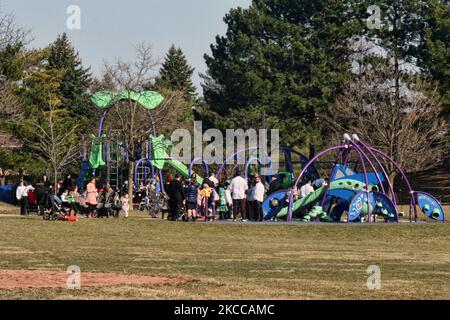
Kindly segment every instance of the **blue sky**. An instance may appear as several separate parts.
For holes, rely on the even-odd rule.
[[[196,70],[194,78],[195,84],[199,87],[200,83],[199,72],[203,73],[206,69],[203,57],[204,53],[210,53],[210,45],[214,42],[216,34],[225,34],[226,26],[223,22],[224,15],[232,8],[240,6],[248,7],[252,0],[41,0],[37,1],[23,0],[0,0],[0,6],[2,13],[13,13],[19,26],[31,29],[34,40],[31,44],[32,47],[45,47],[54,40],[59,33],[67,32],[73,44],[79,51],[85,65],[91,66],[94,75],[100,75],[102,68],[103,60],[112,61],[118,57],[129,60],[134,58],[134,44],[144,41],[153,45],[155,55],[162,59],[172,43],[183,49],[190,63]],[[78,5],[81,10],[81,30],[67,30],[66,23],[69,16],[66,12],[69,5]]]

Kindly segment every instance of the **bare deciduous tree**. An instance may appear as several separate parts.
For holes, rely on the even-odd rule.
[[[345,84],[345,93],[337,99],[337,102],[324,118],[339,138],[345,132],[358,134],[362,139],[391,155],[406,172],[415,172],[428,169],[440,164],[447,148],[446,141],[446,133],[448,128],[442,113],[440,97],[436,89],[417,75],[407,74],[394,68],[386,61],[379,61],[363,67],[360,74],[356,75]],[[397,172],[391,163],[385,163],[389,175],[388,179],[393,183]],[[399,91],[398,83],[395,79],[401,79]]]
[[[68,117],[65,110],[59,110],[54,106],[50,106],[48,111],[40,110],[41,116],[29,119],[28,123],[36,132],[32,139],[24,138],[36,157],[50,164],[54,181],[55,190],[57,190],[58,177],[59,173],[75,162],[80,153],[80,142],[77,133],[78,125]]]
[[[106,128],[117,130],[121,135],[120,139],[124,141],[124,145],[130,157],[128,165],[128,181],[130,198],[132,198],[133,188],[133,178],[136,159],[133,157],[139,142],[149,138],[152,133],[152,125],[153,123],[160,133],[168,133],[170,129],[176,127],[183,113],[186,109],[187,105],[182,92],[170,91],[168,90],[161,93],[165,98],[162,104],[155,110],[149,111],[144,108],[136,101],[130,99],[114,104],[109,112]],[[104,85],[103,89],[110,90],[114,88],[117,92],[126,91],[140,92],[152,87],[153,85],[156,73],[156,68],[159,64],[159,60],[154,57],[151,46],[141,43],[136,46],[136,57],[135,62],[125,62],[119,59],[114,64],[109,64],[105,63]],[[100,83],[95,89],[101,89],[102,85]]]
[[[12,44],[21,43],[24,45],[28,44],[32,40],[30,37],[30,30],[24,29],[17,26],[15,20],[15,16],[12,14],[0,14],[0,50],[4,50],[8,45]]]

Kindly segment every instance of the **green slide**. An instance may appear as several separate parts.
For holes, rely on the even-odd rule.
[[[365,184],[359,181],[350,179],[343,179],[341,180],[333,181],[330,186],[329,191],[338,190],[345,190],[354,192],[353,195],[360,191],[365,187]],[[321,187],[310,194],[306,197],[298,200],[294,202],[293,207],[293,214],[300,210],[310,206],[320,200],[324,193],[326,187]],[[278,213],[277,218],[285,218],[288,214],[288,207],[285,207]]]
[[[172,142],[164,137],[163,135],[158,136],[160,137],[151,136],[152,144],[152,165],[158,169],[162,170],[165,164],[172,168],[179,173],[186,179],[190,179],[189,172],[189,168],[179,161],[171,159],[171,157],[167,154],[166,150],[171,150],[173,146]],[[199,176],[197,176],[197,183],[201,186],[203,183],[203,179]]]
[[[103,135],[100,137],[96,137],[92,134],[91,137],[92,142],[90,154],[89,159],[90,168],[94,169],[98,169],[106,164],[103,160],[103,142],[107,136]]]
[[[167,160],[166,163],[167,165],[182,175],[185,179],[189,179],[190,178],[189,173],[189,168],[179,161],[175,160]],[[202,186],[203,182],[203,180],[198,174],[197,177],[197,184],[200,186]]]

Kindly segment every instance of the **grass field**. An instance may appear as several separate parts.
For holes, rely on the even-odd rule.
[[[0,270],[52,270],[64,272],[69,265],[78,265],[82,270],[81,278],[83,284],[83,272],[112,272],[125,275],[147,275],[182,279],[171,283],[82,286],[81,290],[70,290],[62,288],[30,288],[0,289],[0,298],[9,299],[243,299],[450,299],[450,228],[449,224],[349,225],[293,225],[176,223],[146,220],[144,216],[134,215],[129,220],[115,219],[92,220],[82,219],[75,223],[49,222],[37,217],[21,218],[4,214],[0,219]],[[369,265],[378,265],[381,269],[382,288],[372,291],[367,289],[367,269]]]

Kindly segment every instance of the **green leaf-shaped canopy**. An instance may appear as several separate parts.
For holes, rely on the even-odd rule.
[[[140,92],[126,91],[117,92],[107,91],[100,91],[91,96],[91,100],[99,109],[104,110],[108,109],[120,101],[132,99],[130,100],[137,102],[141,105],[148,110],[152,110],[156,108],[164,101],[164,97],[160,94],[156,92],[152,91],[144,91]]]

